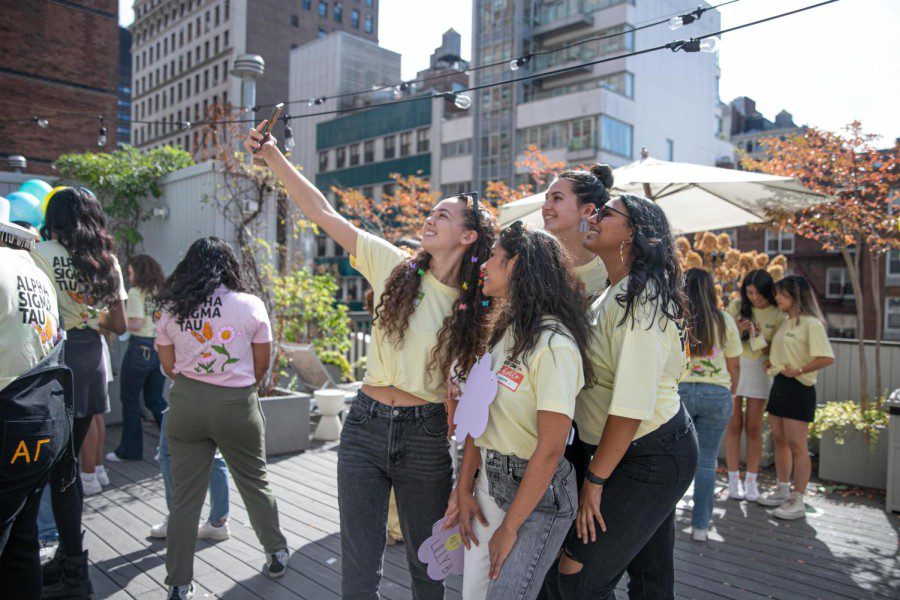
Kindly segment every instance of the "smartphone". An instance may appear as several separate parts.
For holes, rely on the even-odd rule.
[[[284,107],[284,103],[278,103],[274,108],[272,115],[268,119],[265,127],[262,132],[263,137],[260,143],[260,147],[268,140],[272,129],[279,118]],[[257,153],[260,148],[258,148],[253,153]]]

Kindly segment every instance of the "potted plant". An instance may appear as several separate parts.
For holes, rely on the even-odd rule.
[[[809,426],[813,437],[819,439],[819,478],[831,481],[880,489],[885,489],[887,473],[887,436],[881,434],[888,424],[888,414],[881,408],[865,408],[851,400],[826,403],[818,407],[814,423]]]

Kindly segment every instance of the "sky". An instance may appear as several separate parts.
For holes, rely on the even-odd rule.
[[[878,146],[890,146],[900,134],[900,113],[897,99],[900,93],[900,0],[842,0],[807,12],[724,35],[720,47],[720,96],[725,103],[741,95],[755,99],[758,111],[771,120],[782,108],[792,113],[796,123],[836,130],[854,120],[861,120],[866,131],[883,135]],[[379,44],[402,55],[402,75],[404,79],[414,78],[416,72],[428,66],[429,56],[440,43],[441,35],[451,27],[461,34],[464,58],[471,58],[472,3],[466,0],[380,0]],[[720,9],[723,27],[727,28],[815,3],[817,0],[742,0]],[[120,22],[127,26],[133,19],[132,0],[120,0]],[[690,32],[688,26],[671,36],[678,40]]]

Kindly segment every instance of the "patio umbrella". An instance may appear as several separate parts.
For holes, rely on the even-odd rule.
[[[615,181],[614,192],[643,195],[657,202],[664,210],[674,231],[681,233],[723,229],[767,221],[767,209],[796,210],[824,202],[828,197],[807,189],[793,178],[692,164],[663,161],[651,158],[645,158],[614,170]],[[540,210],[544,198],[542,192],[500,207],[501,226],[519,219],[539,226],[543,224]]]

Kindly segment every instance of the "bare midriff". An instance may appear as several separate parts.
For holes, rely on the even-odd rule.
[[[428,404],[428,402],[416,396],[392,386],[377,386],[363,385],[361,391],[378,402],[390,406],[416,406]]]

